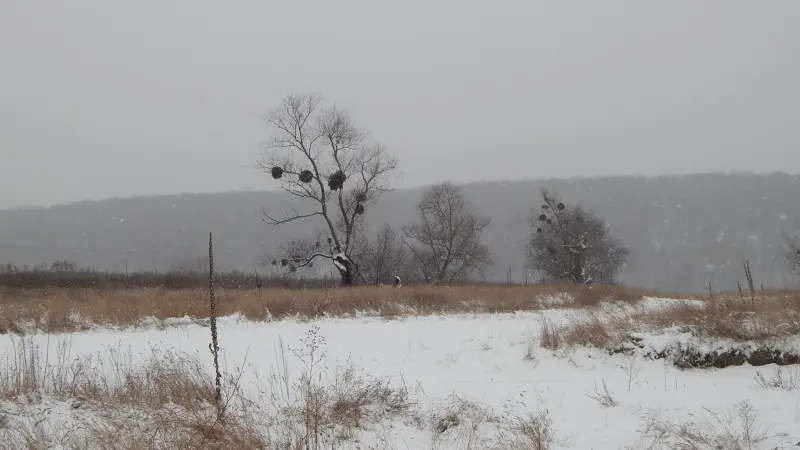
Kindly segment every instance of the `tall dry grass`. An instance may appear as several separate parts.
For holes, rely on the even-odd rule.
[[[408,390],[402,386],[398,387],[388,378],[374,376],[358,371],[350,363],[325,373],[312,369],[303,372],[297,380],[280,379],[268,386],[267,392],[252,397],[240,385],[242,369],[237,369],[225,376],[221,409],[217,405],[214,379],[201,355],[158,350],[155,346],[140,362],[129,352],[109,348],[106,354],[72,355],[68,345],[59,344],[55,351],[39,348],[29,336],[15,341],[14,349],[0,363],[3,369],[0,373],[0,448],[89,448],[112,449],[179,448],[249,449],[258,448],[306,449],[321,450],[337,440],[356,439],[358,430],[408,412],[411,406]],[[307,368],[321,362],[312,355],[299,354]],[[49,413],[60,409],[60,418]],[[279,363],[286,366],[285,356]]]
[[[448,448],[498,450],[549,450],[565,443],[564,437],[557,433],[548,410],[540,408],[530,411],[529,406],[520,400],[505,403],[498,408],[490,407],[484,403],[465,399],[454,393],[439,405],[434,406],[418,420],[433,432],[432,449]]]
[[[725,339],[738,342],[751,341],[757,342],[777,338],[792,336],[800,333],[800,291],[785,290],[762,293],[753,299],[734,293],[716,295],[713,300],[707,298],[701,305],[684,302],[655,309],[635,310],[619,313],[598,314],[592,311],[559,330],[551,330],[551,333],[559,333],[566,345],[584,345],[598,347],[611,347],[629,339],[630,334],[675,327],[690,331],[693,335],[704,338]]]
[[[61,341],[53,351],[40,348],[28,337],[13,342],[12,350],[2,358],[0,377],[0,398],[3,402],[0,425],[0,448],[117,448],[134,449],[159,447],[182,448],[254,448],[260,446],[263,440],[253,417],[239,414],[226,414],[222,424],[220,414],[216,408],[214,383],[199,355],[162,351],[156,348],[142,361],[134,363],[133,354],[110,348],[106,355],[73,355],[68,345]],[[237,380],[232,378],[227,383],[226,397],[239,407],[240,401]],[[53,419],[52,410],[59,410],[58,403],[69,405],[60,412],[61,418]]]
[[[370,286],[303,290],[290,289],[242,290],[221,289],[217,291],[217,313],[222,316],[238,313],[253,321],[297,317],[307,319],[328,315],[345,316],[361,312],[391,317],[448,313],[491,313],[536,310],[549,307],[585,307],[611,300],[637,302],[643,298],[644,292],[636,289],[613,286],[537,285],[525,286],[513,285],[429,286],[425,285],[399,288]],[[47,289],[0,291],[0,333],[13,332],[23,334],[33,328],[51,332],[82,330],[94,324],[121,327],[138,324],[144,318],[166,319],[186,316],[199,320],[208,318],[207,291],[200,289],[171,290],[158,288],[129,290]]]
[[[757,411],[746,399],[735,404],[733,408],[723,412],[717,412],[706,409],[701,416],[692,415],[687,419],[663,418],[658,410],[645,411],[641,419],[642,449],[655,449],[666,448],[686,450],[703,449],[751,449],[762,448],[762,443],[770,437],[769,425],[762,422]]]
[[[632,316],[634,321],[650,327],[662,328],[672,326],[691,327],[699,336],[717,337],[739,341],[750,340],[761,340],[776,337],[788,336],[800,333],[800,291],[774,291],[755,297],[755,301],[735,295],[730,295],[706,301],[703,308],[694,307],[689,304],[681,304],[658,311],[644,311]]]

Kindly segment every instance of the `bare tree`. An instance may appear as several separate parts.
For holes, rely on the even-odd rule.
[[[800,248],[796,247],[795,246],[792,250],[792,256],[793,254],[792,262],[793,268],[796,270],[800,270]]]
[[[358,250],[361,254],[359,258],[361,273],[366,280],[371,283],[391,283],[396,276],[406,279],[410,278],[409,269],[410,269],[408,248],[404,244],[399,233],[391,225],[386,224],[377,231],[373,240],[366,240],[365,245]]]
[[[181,273],[201,273],[207,270],[208,266],[208,262],[207,257],[201,257],[187,257],[178,259],[169,265],[167,270],[170,272]]]
[[[442,282],[465,281],[474,276],[485,276],[486,272],[493,264],[488,247],[481,242],[481,234],[490,223],[490,218],[479,216],[472,212],[459,187],[453,186],[449,181],[432,187],[426,191],[418,205],[419,221],[403,228],[407,244],[414,258],[418,263],[422,278],[427,282]]]
[[[791,269],[800,272],[800,243],[797,241],[800,241],[800,232],[799,232],[787,240],[787,245],[788,249],[786,255],[787,261]]]
[[[359,265],[350,257],[350,249],[357,232],[362,225],[366,206],[376,202],[388,189],[388,181],[397,169],[397,161],[382,145],[371,142],[367,132],[356,127],[347,113],[335,107],[323,107],[321,97],[315,94],[289,94],[278,107],[266,117],[274,132],[273,139],[259,166],[280,183],[281,189],[302,200],[309,208],[302,212],[295,210],[277,215],[263,213],[263,221],[276,227],[302,219],[319,220],[326,242],[318,240],[294,241],[288,246],[286,256],[279,262],[290,272],[312,265],[317,258],[327,259],[333,263],[340,275],[342,285],[355,285]]]
[[[71,261],[63,260],[59,260],[52,263],[50,270],[54,272],[73,272],[77,271],[77,265]],[[36,268],[33,269],[36,270]]]
[[[538,213],[533,212],[529,219],[529,223],[532,229],[527,248],[529,266],[549,280],[588,284],[593,282],[614,283],[619,270],[626,261],[629,251],[617,240],[612,237],[606,223],[591,213],[584,210],[580,207],[568,207],[556,197],[543,188],[541,192],[544,203]]]

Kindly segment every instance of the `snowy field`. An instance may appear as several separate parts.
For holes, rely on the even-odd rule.
[[[664,359],[652,360],[645,355],[653,345],[664,347],[670,339],[680,342],[680,333],[643,336],[644,347],[630,356],[586,348],[547,350],[539,346],[542,317],[564,324],[581,311],[553,309],[541,312],[511,314],[434,316],[386,320],[375,318],[324,319],[311,322],[285,321],[253,324],[233,315],[219,320],[219,342],[222,371],[242,371],[241,385],[247,396],[260,403],[274,402],[268,384],[282,374],[296,380],[308,359],[293,353],[288,348],[305,347],[301,341],[315,328],[319,344],[317,354],[324,352],[323,377],[350,361],[358,371],[391,378],[393,385],[406,385],[414,402],[414,411],[379,423],[361,424],[357,435],[338,443],[343,448],[452,449],[483,448],[500,433],[497,426],[503,418],[547,414],[552,421],[555,448],[596,449],[651,448],[679,448],[682,437],[693,431],[711,438],[719,448],[735,448],[746,440],[745,433],[762,438],[752,448],[785,449],[800,447],[800,374],[794,365],[780,368],[782,380],[795,380],[769,389],[757,383],[757,371],[767,380],[777,377],[777,365],[754,367],[747,365],[722,369],[680,370]],[[178,320],[165,329],[105,330],[55,335],[37,334],[31,338],[44,352],[54,356],[58,345],[69,344],[70,358],[94,354],[99,360],[121,352],[143,360],[155,348],[199,355],[212,373],[208,328]],[[80,412],[73,400],[57,401],[41,398],[37,405],[23,407],[7,402],[3,407],[6,415],[20,415],[21,420],[43,420],[54,430]],[[3,335],[1,355],[19,351],[20,336]],[[435,415],[449,415],[459,418],[443,427]]]

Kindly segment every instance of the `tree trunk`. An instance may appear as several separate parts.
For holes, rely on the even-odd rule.
[[[348,270],[346,271],[340,271],[341,281],[341,285],[344,286],[354,286],[355,284],[355,278],[352,270]]]
[[[341,286],[351,286],[355,285],[355,273],[353,263],[346,257],[342,257],[337,255],[334,259],[334,263],[340,275],[341,279]]]
[[[573,268],[572,270],[571,277],[574,284],[580,284],[584,283],[585,279],[581,254],[576,253],[574,256]]]

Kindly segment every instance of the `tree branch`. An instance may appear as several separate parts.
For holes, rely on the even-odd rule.
[[[284,218],[280,219],[275,218],[266,213],[266,211],[262,208],[262,221],[274,226],[280,225],[286,223],[305,218],[323,215],[319,212],[314,212],[306,214],[300,214],[294,209],[294,215],[290,215],[284,214]]]

